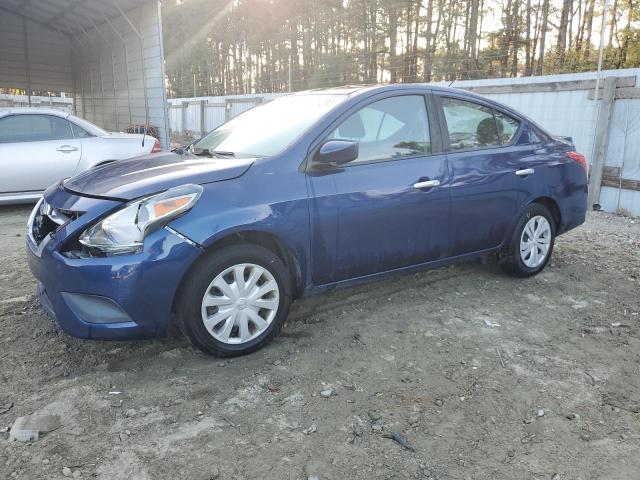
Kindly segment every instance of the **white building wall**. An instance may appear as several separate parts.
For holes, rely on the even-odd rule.
[[[17,88],[34,91],[72,92],[71,60],[71,42],[68,36],[16,14],[0,9],[0,87],[9,88]]]
[[[126,13],[134,28],[122,17],[101,25],[76,38],[74,45],[74,79],[76,95],[76,114],[108,130],[120,131],[132,124],[145,124],[147,110],[149,124],[158,128],[164,148],[169,146],[166,112],[166,100],[164,84],[164,65],[161,26],[160,7],[158,2],[153,1]]]
[[[0,8],[0,87],[24,89],[28,91],[64,92],[75,97],[75,113],[107,130],[121,131],[131,124],[144,124],[148,110],[148,123],[158,128],[163,146],[169,147],[167,122],[160,3],[156,0],[150,1],[126,13],[134,28],[122,16],[111,21],[113,26],[103,19],[93,21],[99,25],[74,36],[56,31],[42,24]]]

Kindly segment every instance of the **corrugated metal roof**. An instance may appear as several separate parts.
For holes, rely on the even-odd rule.
[[[105,23],[107,19],[111,20],[121,16],[121,12],[127,12],[151,0],[0,0],[0,8],[20,15],[46,26],[50,27],[63,33],[77,35],[94,27]]]

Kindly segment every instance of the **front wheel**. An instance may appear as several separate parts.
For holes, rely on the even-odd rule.
[[[549,210],[541,204],[534,203],[529,206],[515,228],[509,247],[509,254],[503,265],[508,272],[518,277],[527,277],[539,273],[547,264],[552,254],[555,238],[555,222]]]
[[[278,256],[265,248],[251,244],[243,244],[224,248],[203,258],[185,280],[179,294],[176,311],[181,328],[194,346],[206,353],[218,356],[235,356],[249,353],[262,347],[276,335],[287,317],[291,299],[291,284],[289,271]]]

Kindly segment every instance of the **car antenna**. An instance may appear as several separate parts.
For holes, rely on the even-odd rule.
[[[147,128],[146,123],[143,130],[143,133],[142,146],[143,148],[145,144],[145,140]]]
[[[451,86],[457,79],[458,78],[454,78],[448,85],[447,87],[451,87]]]

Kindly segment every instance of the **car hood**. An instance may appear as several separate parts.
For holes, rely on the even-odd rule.
[[[69,191],[87,196],[124,200],[130,200],[162,191],[172,187],[190,183],[203,184],[236,178],[244,174],[256,159],[246,158],[239,159],[231,158],[217,159],[163,152],[110,163],[87,171],[69,179],[63,183],[64,188]]]

